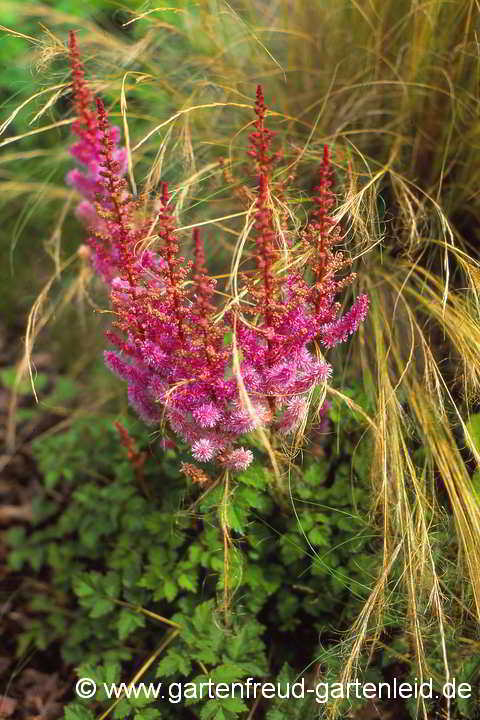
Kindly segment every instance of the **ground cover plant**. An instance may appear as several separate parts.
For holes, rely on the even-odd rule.
[[[27,368],[34,342],[45,342],[47,321],[58,315],[56,349],[71,387],[44,373],[36,384],[47,413],[29,406],[28,389],[11,366],[1,377],[10,396],[6,469],[11,470],[23,442],[43,479],[34,504],[35,528],[28,517],[9,533],[9,565],[21,618],[17,656],[26,659],[33,649],[63,671],[68,683],[55,688],[44,716],[103,717],[111,705],[101,694],[87,702],[72,701],[72,669],[101,681],[160,679],[229,682],[250,676],[267,680],[360,678],[376,680],[432,678],[437,690],[447,678],[478,685],[478,413],[478,199],[474,191],[478,170],[478,58],[474,37],[479,14],[474,3],[304,4],[202,3],[184,3],[152,12],[120,10],[125,28],[77,32],[87,66],[85,90],[105,99],[92,113],[94,160],[86,186],[78,172],[69,178],[89,201],[78,213],[94,231],[87,250],[82,226],[71,218],[80,198],[63,185],[69,169],[70,81],[67,68],[67,31],[82,24],[37,6],[56,34],[30,39],[56,70],[33,115],[55,112],[51,130],[23,138],[23,127],[3,143],[27,143],[44,142],[43,196],[67,201],[60,224],[44,217],[48,251],[54,266],[27,325],[26,353],[18,373]],[[177,705],[121,699],[110,712],[118,717],[253,717],[312,716],[327,711],[345,717],[476,717],[479,697],[372,703],[360,707],[298,700],[181,702]],[[326,352],[325,323],[313,328],[320,263],[308,238],[309,226],[331,239],[328,217],[345,232],[340,248],[355,261],[354,295],[370,298],[369,313],[347,343]],[[224,361],[232,388],[247,369],[251,372],[238,397],[186,406],[182,383],[189,358],[201,363],[207,335],[195,346],[193,328],[200,318],[210,330],[218,381]],[[173,309],[159,304],[164,282],[158,253],[170,254],[170,284],[177,307],[188,340],[172,377],[145,350],[142,322],[158,331]],[[257,384],[266,362],[257,349],[293,339],[297,328],[307,328],[304,347],[323,353],[307,367],[294,360]],[[124,394],[98,361],[112,317],[124,345],[106,357],[130,385],[130,403],[153,423],[150,434],[126,407]],[[247,415],[221,439],[218,412],[235,413],[238,401],[247,403]],[[121,258],[122,211],[115,210],[115,192],[138,225],[122,237],[130,256]],[[192,276],[175,277],[177,240],[193,260]],[[92,284],[92,257],[112,290],[113,314],[101,283]],[[74,338],[96,339],[80,360],[67,352]],[[239,329],[235,308],[266,340],[258,343]],[[282,323],[279,305],[298,293],[288,310],[300,323]],[[82,121],[80,65],[76,63],[77,124]],[[181,417],[167,417],[177,391]],[[21,664],[4,673],[14,689]],[[9,597],[6,614],[10,627],[18,620]],[[141,390],[157,381],[156,403]],[[268,154],[282,147],[284,156],[265,166]],[[28,432],[56,426],[32,443]],[[7,176],[19,154],[11,152],[4,164]],[[344,314],[354,302],[344,284]],[[6,184],[5,196],[31,182]],[[51,132],[62,133],[55,149],[48,145]],[[252,95],[260,82],[270,107],[264,111],[262,92]],[[168,232],[155,238],[159,218]],[[120,277],[119,258],[132,276]],[[269,400],[290,390],[289,401]],[[142,251],[152,265],[138,266]],[[14,233],[15,259],[21,222]],[[26,693],[20,684],[9,698]],[[72,236],[81,248],[72,254]]]

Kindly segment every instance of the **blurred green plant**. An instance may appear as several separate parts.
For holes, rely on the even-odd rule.
[[[478,228],[479,206],[478,41],[478,9],[474,0],[458,4],[441,0],[422,5],[415,0],[358,2],[265,3],[260,0],[212,1],[201,3],[168,2],[170,10],[122,8],[132,23],[121,30],[105,29],[73,12],[69,17],[44,4],[22,4],[14,17],[17,26],[40,18],[62,40],[70,27],[84,27],[80,42],[89,48],[89,75],[101,78],[95,85],[112,104],[120,125],[123,82],[135,177],[146,177],[152,190],[164,175],[178,188],[186,225],[204,221],[213,239],[211,257],[220,264],[243,230],[239,218],[225,219],[224,200],[226,184],[222,174],[234,173],[246,143],[237,132],[240,117],[250,120],[251,88],[261,80],[278,113],[272,117],[278,130],[296,138],[284,149],[295,170],[301,161],[306,190],[325,141],[338,148],[338,185],[347,199],[338,214],[351,224],[346,247],[362,264],[362,285],[373,301],[370,323],[336,363],[345,362],[345,388],[363,377],[364,407],[372,429],[373,458],[366,462],[371,479],[371,503],[383,540],[383,566],[371,595],[352,630],[349,654],[342,654],[345,679],[353,674],[363,648],[384,642],[391,614],[406,639],[403,648],[414,673],[428,676],[430,665],[440,662],[444,678],[456,672],[465,653],[472,652],[472,627],[480,612],[480,522],[477,485],[479,452],[474,426],[468,420],[478,408],[480,363]],[[63,187],[66,155],[67,85],[53,104],[57,84],[68,83],[64,51],[53,37],[32,32],[32,50],[24,55],[24,68],[43,60],[42,75],[21,76],[33,84],[21,96],[22,102],[39,90],[49,91],[23,108],[3,135],[9,146],[2,160],[4,222],[20,221],[12,240],[18,268],[28,268],[38,249],[40,227],[50,258],[42,283],[69,257],[80,229],[72,222],[53,223],[60,202],[69,202]],[[18,281],[3,294],[7,312],[26,306],[39,287],[39,278]],[[25,136],[25,112],[34,116],[45,107],[32,136]],[[293,216],[302,218],[302,192],[287,200]],[[75,276],[73,272],[50,289],[62,298]],[[342,424],[351,398],[343,391],[344,410],[337,409]],[[403,589],[405,602],[389,591],[391,583]],[[215,164],[222,155],[226,160],[226,170]],[[24,43],[21,38],[8,38],[9,45]],[[33,144],[45,156],[31,156]],[[21,103],[13,99],[12,112]],[[50,242],[51,227],[58,229]]]

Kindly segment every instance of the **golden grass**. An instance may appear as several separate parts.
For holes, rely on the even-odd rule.
[[[109,83],[121,100],[122,120],[130,138],[129,171],[132,178],[137,163],[150,159],[149,190],[172,168],[172,147],[182,154],[189,177],[181,179],[179,199],[188,218],[181,230],[209,224],[234,237],[224,241],[234,250],[229,287],[231,301],[238,304],[243,296],[237,280],[251,226],[252,209],[220,212],[206,201],[196,205],[210,176],[222,173],[216,162],[203,162],[206,143],[221,147],[233,166],[242,160],[256,81],[264,82],[267,99],[274,98],[271,126],[287,136],[287,165],[310,178],[326,141],[338,149],[338,189],[344,200],[336,214],[348,231],[346,247],[358,266],[358,286],[372,298],[369,319],[352,341],[346,358],[363,376],[375,410],[364,421],[375,442],[372,463],[372,520],[382,529],[383,566],[371,594],[352,630],[342,678],[346,681],[358,673],[363,648],[381,643],[395,572],[400,578],[406,602],[405,622],[410,643],[408,658],[419,678],[428,676],[427,630],[434,621],[442,651],[445,681],[451,676],[445,638],[452,623],[448,607],[457,590],[447,585],[433,548],[436,528],[444,512],[438,494],[445,491],[456,529],[465,644],[480,618],[480,509],[473,493],[462,443],[478,465],[480,457],[465,424],[472,406],[480,397],[480,355],[478,231],[473,230],[480,219],[479,105],[480,67],[476,29],[480,7],[477,0],[463,2],[396,0],[297,2],[278,0],[267,7],[261,0],[246,0],[233,4],[220,1],[200,5],[198,14],[188,14],[182,1],[175,4],[183,19],[182,29],[163,20],[161,10],[133,15],[130,22],[145,29],[144,38],[129,44],[86,22],[80,40],[108,68],[122,56],[122,74],[110,74]],[[151,107],[137,137],[133,113],[127,114],[126,93],[132,106],[144,87],[159,87],[168,92],[176,111],[168,115]],[[176,66],[159,67],[163,50],[172,34],[187,40],[192,52]],[[37,12],[53,27],[80,23],[48,8]],[[60,120],[2,141],[0,146],[71,123],[71,119]],[[279,479],[282,475],[280,450],[265,436],[263,441]],[[59,55],[58,42],[47,37],[35,50],[42,58]],[[47,104],[35,113],[38,120],[64,86],[54,82],[40,93],[48,94]],[[287,208],[302,222],[302,199],[307,192],[288,197]],[[127,87],[125,66],[133,63],[142,82]],[[25,180],[3,185],[5,193],[33,190]],[[414,445],[424,446],[424,460],[419,468],[411,453]],[[289,450],[292,456],[303,446],[300,433]],[[65,189],[49,186],[49,196],[65,197]],[[22,4],[20,13],[35,15],[39,7]],[[331,386],[325,390],[352,405],[352,401]],[[33,96],[21,103],[14,117],[19,119]],[[286,209],[271,199],[277,217]],[[380,216],[382,196],[387,215]]]

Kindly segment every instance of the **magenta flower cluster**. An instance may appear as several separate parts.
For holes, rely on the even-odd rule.
[[[77,117],[72,129],[79,139],[70,151],[86,170],[71,170],[67,180],[84,198],[76,210],[90,230],[87,242],[94,267],[110,288],[115,321],[107,336],[115,349],[105,352],[106,365],[127,383],[129,402],[148,424],[168,423],[170,429],[190,446],[193,457],[200,462],[212,461],[230,470],[244,470],[252,461],[253,453],[239,444],[243,436],[256,428],[268,427],[284,435],[295,431],[308,412],[307,393],[331,376],[331,365],[311,352],[315,341],[329,348],[348,339],[368,313],[368,296],[360,295],[348,312],[341,316],[334,296],[353,279],[352,275],[337,281],[336,272],[348,263],[332,247],[340,232],[328,213],[335,199],[330,189],[332,168],[326,147],[310,223],[299,239],[304,248],[311,250],[314,281],[309,283],[299,274],[282,272],[278,239],[271,208],[271,169],[280,156],[268,152],[274,134],[264,126],[266,109],[260,85],[257,90],[255,131],[250,134],[249,156],[255,161],[258,184],[255,212],[255,274],[245,278],[245,304],[233,305],[220,321],[214,300],[215,281],[208,277],[200,231],[194,230],[194,261],[188,261],[180,253],[168,187],[163,183],[161,197],[156,201],[155,212],[146,217],[140,198],[133,198],[124,177],[126,170],[126,151],[119,147],[120,131],[110,125],[102,100],[96,99],[96,109],[85,81],[74,33],[70,34],[70,52]],[[137,250],[152,231],[160,238],[156,252]],[[228,333],[234,333],[240,372],[235,372],[233,344],[224,342]]]

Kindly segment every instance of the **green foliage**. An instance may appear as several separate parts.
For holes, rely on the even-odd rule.
[[[471,416],[466,424],[468,432],[478,453],[480,453],[480,413],[476,413]],[[480,469],[477,469],[473,474],[472,481],[474,493],[480,503]]]
[[[337,403],[330,412],[334,433],[319,443],[324,453],[291,470],[289,506],[272,492],[270,475],[258,464],[236,478],[228,498],[226,518],[232,537],[228,574],[234,593],[229,625],[219,610],[224,586],[224,548],[220,518],[224,487],[218,486],[204,494],[177,473],[181,456],[147,445],[144,429],[131,420],[128,427],[143,449],[152,451],[141,483],[127,460],[109,420],[80,421],[64,433],[35,442],[33,452],[45,486],[33,503],[37,521],[31,533],[18,526],[9,532],[11,569],[48,580],[48,594],[28,593],[28,606],[35,618],[19,638],[18,655],[59,642],[66,661],[101,682],[130,678],[169,636],[159,615],[179,622],[182,630],[143,677],[199,682],[208,675],[225,682],[250,675],[267,680],[293,680],[315,659],[333,678],[341,663],[341,646],[330,630],[343,631],[359,611],[378,569],[381,544],[366,521],[369,508],[370,440],[365,437],[357,448],[359,416]],[[354,23],[356,3],[344,3],[344,31],[336,3],[327,3],[321,12],[335,22],[321,22],[331,36],[325,47],[355,50],[341,59],[336,85],[331,86],[335,56],[318,68],[318,39],[311,43],[315,83],[310,72],[290,73],[288,86],[279,72],[275,108],[317,123],[318,98],[340,92],[343,107],[357,108],[345,121],[355,134],[361,153],[377,162],[396,157],[392,179],[404,172],[448,210],[453,229],[474,241],[471,210],[477,111],[474,101],[474,28],[467,6],[462,12],[471,27],[443,20],[452,3],[439,3],[440,23],[430,17],[436,3],[421,18],[402,3],[386,3],[378,16],[361,13]],[[64,39],[72,17],[80,27],[84,18],[124,42],[118,69],[108,54],[108,81],[102,89],[118,119],[120,80],[127,69],[152,75],[152,81],[126,84],[132,142],[181,107],[218,100],[245,101],[253,67],[275,87],[268,47],[284,68],[297,66],[294,38],[301,38],[300,66],[308,67],[308,32],[317,25],[314,6],[286,3],[289,33],[256,33],[243,3],[200,3],[175,0],[149,17],[175,28],[170,37],[144,19],[119,31],[127,16],[121,5],[104,1],[52,0],[36,4],[4,1],[2,23],[37,37],[39,19]],[[67,128],[57,128],[9,146],[3,161],[3,225],[13,225],[3,245],[11,251],[2,263],[0,312],[14,328],[52,271],[54,264],[38,262],[38,245],[46,241],[51,258],[57,250],[48,241],[59,216],[59,202],[69,199],[64,184]],[[37,90],[68,80],[65,57],[55,58],[42,76],[35,73],[38,47],[33,58],[25,41],[2,33],[0,45],[0,92],[4,118]],[[235,149],[228,113],[220,115],[217,127],[212,112],[187,114],[173,131],[174,151],[165,158],[167,178],[185,178],[191,123],[206,128],[207,136],[192,132],[198,169],[211,153],[211,140],[222,151]],[[411,198],[396,191],[392,222],[391,187],[387,184],[377,202],[382,233],[397,224],[407,231],[394,238],[396,251],[416,236],[415,217],[410,226],[402,218],[411,215]],[[458,548],[453,539],[454,521],[434,526],[433,553],[446,578],[456,573]],[[386,622],[389,650],[372,660],[376,671],[387,673],[398,659],[413,657],[402,627],[389,617]],[[471,641],[471,656],[463,656],[453,634],[446,637],[452,672],[461,681],[479,685],[478,642]],[[178,707],[120,700],[112,715],[146,720],[178,716]],[[318,708],[308,700],[265,702],[267,720],[316,716]],[[188,718],[248,716],[240,703],[212,700],[187,709]],[[46,406],[69,404],[77,389],[58,379],[51,393],[46,374],[36,376]],[[30,130],[28,123],[48,99],[48,94],[25,107],[1,139]],[[158,132],[134,157],[136,177],[146,174],[159,145]],[[339,111],[335,101],[323,106],[319,134],[337,136]],[[88,58],[92,78],[106,77],[102,43],[94,36]],[[424,642],[433,671],[442,675],[441,639],[434,631]],[[32,128],[68,117],[68,90]],[[57,355],[77,349],[77,328],[70,328],[67,314]],[[91,720],[97,713],[76,701],[65,709],[65,720]],[[435,216],[420,201],[418,218],[438,247]],[[80,236],[77,221],[67,219],[62,229],[68,256]],[[456,718],[478,717],[476,698],[456,701]],[[157,42],[123,65],[135,43],[146,38],[146,29]],[[367,411],[373,411],[363,391],[341,389]],[[19,407],[16,420],[28,421],[41,415],[37,408]],[[367,80],[379,48],[389,56],[376,69],[372,86]],[[479,414],[468,422],[469,433],[480,449]],[[75,277],[64,274],[53,289],[64,293]],[[395,63],[399,48],[409,56],[399,77]],[[12,388],[14,368],[6,368],[0,377],[4,386]],[[194,195],[201,214],[210,199],[205,192]],[[227,74],[237,60],[247,71],[239,77]],[[467,608],[470,589],[466,582],[457,594]],[[402,152],[392,154],[389,138],[402,140]],[[424,447],[413,452],[414,463],[424,466]],[[367,69],[358,84],[349,80],[361,65]],[[374,266],[385,266],[373,255],[372,283],[380,287]],[[102,695],[90,705],[102,710],[109,704]],[[312,164],[316,163],[317,137],[311,136]],[[450,84],[443,89],[436,76],[439,68]],[[480,497],[479,471],[472,478],[475,494]],[[145,10],[145,4],[136,0],[128,8]],[[28,384],[17,388],[22,396],[30,395]],[[353,27],[353,44],[342,32]],[[46,155],[28,159],[32,148]],[[462,122],[444,122],[447,113]],[[208,24],[200,21],[208,4]],[[364,65],[358,63],[358,53],[366,53]],[[254,43],[237,42],[242,34]],[[393,121],[384,133],[385,116]],[[308,24],[298,24],[302,11]],[[376,302],[381,312],[389,303]],[[454,164],[457,173],[443,172]],[[315,645],[321,635],[322,651]]]
[[[64,716],[65,720],[94,720],[94,715],[91,711],[77,703],[71,703],[65,710],[65,714]]]
[[[74,666],[79,677],[90,677],[98,684],[94,699],[68,704],[64,720],[89,720],[116,700],[108,696],[102,684],[127,682],[145,664],[140,681],[182,687],[182,696],[173,702],[143,696],[118,698],[112,717],[142,720],[177,717],[180,706],[200,720],[246,718],[253,698],[200,696],[201,684],[254,681],[282,683],[298,681],[312,663],[323,668],[322,679],[337,680],[345,650],[333,635],[318,650],[316,638],[348,628],[366,599],[378,571],[379,543],[367,520],[369,506],[368,479],[371,444],[368,437],[358,442],[356,419],[334,406],[330,412],[336,432],[315,438],[322,449],[301,468],[293,465],[289,476],[289,502],[274,492],[269,472],[258,462],[231,480],[227,498],[222,482],[200,489],[180,475],[181,449],[163,451],[154,438],[147,440],[141,423],[130,418],[125,426],[147,458],[142,478],[133,470],[110,419],[78,420],[65,432],[33,442],[33,453],[44,480],[44,491],[36,504],[36,528],[28,533],[20,526],[8,533],[10,566],[16,571],[49,572],[51,593],[26,599],[35,619],[19,637],[18,654],[59,642],[65,661]],[[322,707],[308,694],[304,699],[263,699],[267,720],[305,717]],[[363,679],[381,681],[398,656],[407,657],[408,646],[400,628],[392,626],[393,639]],[[234,598],[226,613],[223,607],[225,551],[222,525],[225,507],[231,540],[228,556],[228,583]],[[458,657],[455,669],[459,683],[477,679],[480,668],[470,658]],[[427,639],[433,670],[441,677],[442,657],[437,636]],[[456,705],[457,718],[473,718],[477,709],[475,699],[461,700]],[[338,433],[348,454],[337,455],[334,442]],[[365,408],[367,400],[355,391],[354,400]],[[445,546],[448,531],[442,530],[438,540]]]
[[[235,595],[226,616],[222,610],[224,586],[224,543],[221,518],[225,491],[222,483],[200,490],[178,473],[181,451],[163,451],[153,438],[149,445],[140,422],[129,418],[126,428],[148,457],[141,479],[131,466],[110,419],[78,420],[65,432],[33,442],[33,453],[44,480],[44,492],[37,505],[36,528],[29,534],[19,527],[9,531],[10,565],[16,571],[40,572],[49,568],[52,596],[31,598],[30,609],[38,619],[19,639],[19,654],[32,647],[44,648],[52,641],[60,642],[65,661],[75,666],[80,677],[92,677],[98,684],[128,680],[129,669],[148,657],[173,631],[161,618],[179,628],[178,637],[171,641],[142,679],[201,684],[207,678],[228,683],[251,677],[268,680],[287,663],[298,673],[315,656],[317,634],[328,626],[345,627],[358,609],[374,573],[376,541],[367,530],[364,517],[369,505],[365,481],[328,447],[322,459],[309,462],[303,476],[295,468],[290,483],[292,508],[273,492],[269,472],[258,462],[231,480],[226,516],[232,544],[228,554],[228,582]],[[196,718],[224,717],[229,720],[247,713],[246,701],[239,698],[216,698],[200,702],[185,698]],[[149,699],[148,713],[137,705],[141,700],[123,698],[116,707],[114,717],[153,718],[158,705],[160,717],[171,717],[173,707]],[[82,703],[68,706],[66,718],[89,717]],[[308,627],[306,646],[299,647],[292,639]],[[105,692],[99,689],[91,707],[105,707]]]

